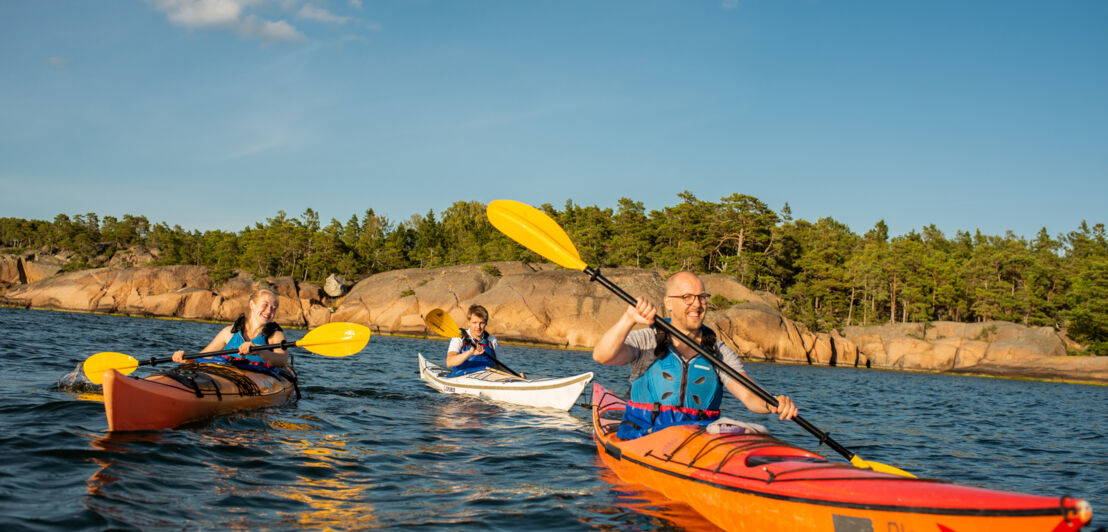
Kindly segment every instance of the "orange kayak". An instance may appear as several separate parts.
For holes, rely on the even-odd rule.
[[[622,441],[615,436],[626,402],[594,382],[593,393],[594,436],[601,460],[626,482],[643,485],[690,506],[714,524],[726,530],[758,531],[793,530],[838,532],[857,531],[932,531],[936,532],[979,531],[1014,532],[1025,531],[1076,532],[1091,520],[1093,510],[1086,501],[1070,497],[1047,497],[964,486],[941,481],[911,478],[830,462],[823,457],[761,433],[740,431],[712,434],[698,426],[673,426],[633,440]]]
[[[142,379],[126,376],[114,370],[105,371],[103,382],[105,408],[110,431],[131,431],[168,429],[190,422],[232,412],[278,405],[288,402],[296,391],[294,379],[286,379],[252,371],[244,371],[229,366],[202,364],[185,364],[174,369]]]

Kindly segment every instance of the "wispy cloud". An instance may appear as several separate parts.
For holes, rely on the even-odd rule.
[[[244,9],[244,2],[235,0],[152,0],[155,6],[166,13],[169,21],[188,28],[200,28],[232,26],[238,23]]]
[[[61,69],[65,68],[69,65],[70,61],[68,59],[61,57],[54,56],[46,59],[47,64],[56,68]]]
[[[738,6],[738,0],[721,0],[721,7],[724,9],[736,9]]]
[[[325,9],[311,4],[304,4],[296,15],[300,18],[328,23],[345,24],[351,17],[336,15]]]
[[[246,12],[250,9],[264,4],[265,0],[147,0],[147,2],[164,13],[171,23],[191,29],[207,29],[228,30],[248,38],[252,38],[270,42],[292,42],[304,40],[304,35],[289,23],[282,20],[268,20]]]
[[[236,26],[235,31],[241,35],[251,38],[257,38],[265,41],[276,42],[291,42],[304,40],[304,35],[291,25],[283,20],[277,21],[270,21],[259,18],[253,15],[248,15]]]

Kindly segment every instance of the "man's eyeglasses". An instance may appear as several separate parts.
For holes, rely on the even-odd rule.
[[[691,305],[698,300],[703,303],[707,304],[711,297],[711,295],[706,293],[698,294],[693,294],[676,295],[667,295],[666,298],[680,298],[687,305]]]

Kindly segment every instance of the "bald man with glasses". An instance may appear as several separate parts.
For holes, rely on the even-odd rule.
[[[717,371],[714,366],[694,349],[659,329],[649,327],[633,330],[637,325],[653,325],[657,312],[655,305],[640,297],[600,339],[593,351],[593,359],[602,364],[616,366],[631,365],[631,396],[617,435],[622,439],[633,439],[672,425],[687,424],[709,425],[720,418],[720,404],[724,388],[736,397],[752,412],[763,414],[778,414],[781,420],[793,419],[799,411],[789,396],[775,396],[779,406],[772,406],[740,383]],[[716,355],[726,364],[745,376],[742,363],[737,353],[717,338],[715,332],[703,324],[710,299],[700,278],[691,272],[681,271],[666,280],[664,303],[668,319],[673,327]]]

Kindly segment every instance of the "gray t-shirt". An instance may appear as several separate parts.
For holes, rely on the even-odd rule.
[[[653,328],[647,327],[630,332],[624,342],[632,351],[631,373],[630,377],[632,381],[646,372],[650,365],[655,361],[654,350],[657,345],[656,333]],[[742,362],[738,354],[718,338],[715,345],[725,364],[740,372],[744,371]],[[723,385],[726,386],[732,379],[724,373],[717,370],[719,376]]]

